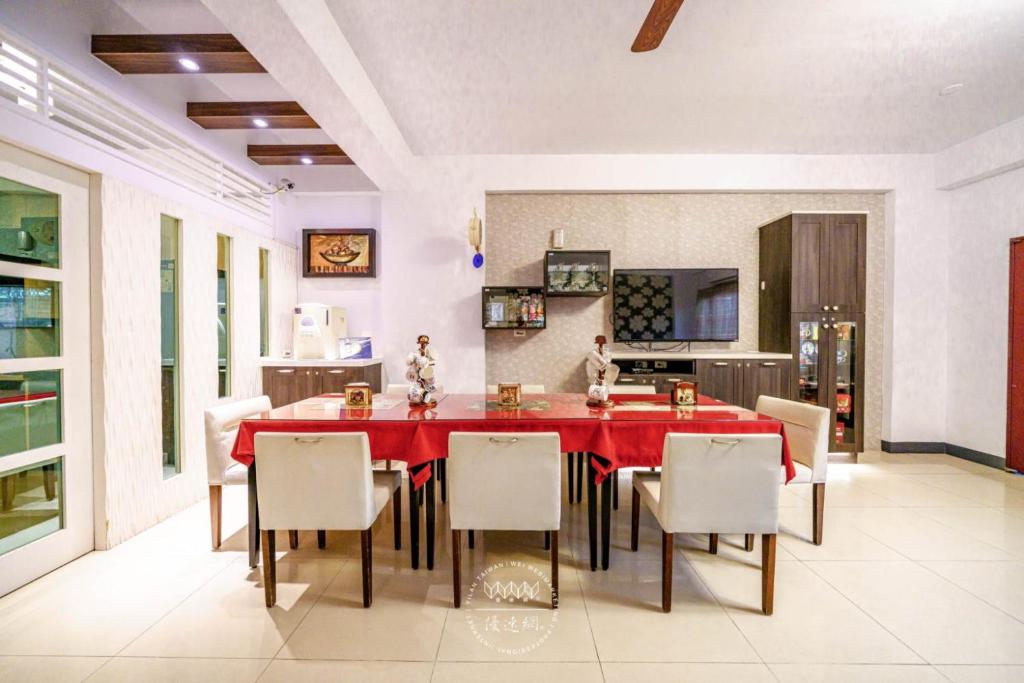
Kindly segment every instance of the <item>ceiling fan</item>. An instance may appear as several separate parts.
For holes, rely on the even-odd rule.
[[[673,21],[684,0],[654,0],[652,6],[631,47],[631,52],[644,52],[656,49],[660,44]]]

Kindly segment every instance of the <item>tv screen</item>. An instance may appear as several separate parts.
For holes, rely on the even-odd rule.
[[[613,320],[614,340],[618,342],[651,341],[735,341],[738,337],[738,269],[716,268],[712,269],[669,269],[615,270],[613,276]]]

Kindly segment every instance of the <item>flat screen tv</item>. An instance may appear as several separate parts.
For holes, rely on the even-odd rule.
[[[695,268],[691,269],[616,269],[613,274],[613,329],[615,342],[641,342],[734,341],[738,339],[738,268]]]

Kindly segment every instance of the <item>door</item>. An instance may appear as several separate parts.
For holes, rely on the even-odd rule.
[[[792,312],[797,313],[810,313],[821,311],[824,305],[823,296],[826,286],[827,270],[822,267],[822,259],[828,215],[794,214],[792,218]]]
[[[838,314],[829,316],[828,343],[830,405],[832,409],[830,452],[861,452],[863,448],[864,417],[863,413],[864,355],[864,315],[845,316]]]
[[[796,392],[795,400],[831,408],[828,388],[830,380],[828,359],[829,351],[828,347],[830,326],[828,315],[818,314],[794,314],[793,319],[793,349],[792,384]]]
[[[0,142],[0,596],[88,552],[94,547],[92,485],[89,239],[89,177],[84,173]]]
[[[733,405],[740,405],[742,388],[742,361],[734,360],[717,360],[699,359],[697,363],[698,380],[700,393]]]
[[[755,409],[758,397],[762,395],[789,399],[789,362],[782,360],[745,360],[743,364],[743,399],[742,406],[751,409]]]
[[[829,215],[823,235],[822,243],[823,285],[821,289],[821,306],[827,306],[830,312],[853,313],[864,312],[863,294],[865,290],[866,268],[866,216],[862,214]]]
[[[1024,236],[1011,240],[1010,247],[1009,341],[1008,382],[1007,397],[1007,440],[1006,453],[1007,467],[1019,471],[1024,471]]]

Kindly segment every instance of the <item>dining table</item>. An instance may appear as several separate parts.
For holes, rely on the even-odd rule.
[[[447,459],[449,435],[454,432],[558,432],[562,452],[587,453],[588,528],[591,571],[598,567],[598,520],[600,516],[600,566],[605,570],[609,567],[612,481],[619,468],[660,467],[666,433],[749,434],[781,434],[780,462],[786,483],[796,475],[782,421],[702,395],[693,406],[672,405],[668,395],[611,395],[606,406],[589,406],[584,394],[568,393],[523,394],[519,406],[500,405],[495,394],[441,394],[433,406],[410,406],[404,396],[378,394],[369,407],[347,407],[342,394],[325,394],[282,406],[241,421],[231,456],[248,468],[249,522],[248,537],[250,567],[256,567],[259,555],[259,520],[255,465],[255,435],[262,432],[366,432],[374,461],[405,461],[408,473],[411,567],[419,568],[420,508],[425,506],[426,568],[434,569],[437,468]]]

